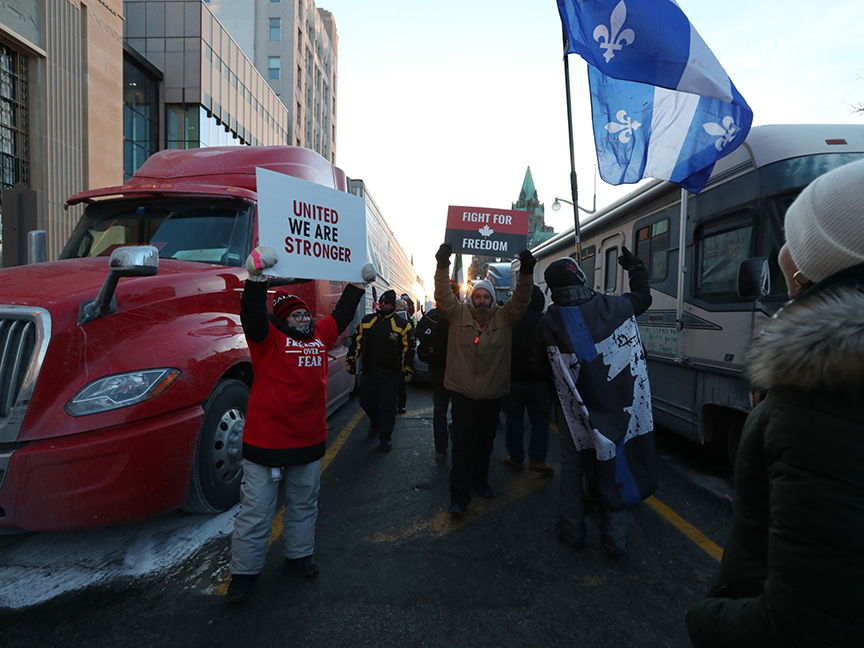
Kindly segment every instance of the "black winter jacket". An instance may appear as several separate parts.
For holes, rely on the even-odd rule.
[[[539,286],[535,285],[532,290],[531,301],[525,313],[513,328],[512,340],[511,381],[534,382],[543,382],[547,380],[546,376],[537,375],[532,366],[532,356],[537,328],[543,317],[543,312],[545,305],[545,298]]]
[[[768,392],[766,399],[753,410],[745,424],[735,468],[736,494],[732,529],[717,578],[708,596],[687,614],[687,625],[694,647],[831,647],[864,646],[864,269],[862,265],[829,278],[806,291],[777,314],[754,345],[749,373],[755,387]]]
[[[403,314],[392,311],[383,314],[380,310],[363,318],[352,338],[347,360],[348,371],[355,374],[358,362],[362,358],[362,371],[376,374],[389,373],[402,373],[408,380],[412,372],[416,341],[411,325]]]

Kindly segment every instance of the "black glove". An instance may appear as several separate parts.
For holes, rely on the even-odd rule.
[[[435,257],[438,263],[438,268],[447,268],[450,264],[450,256],[453,252],[452,245],[448,243],[441,244],[441,245],[436,253]]]
[[[533,274],[534,269],[537,262],[537,259],[532,255],[530,251],[526,249],[520,252],[518,256],[520,263],[520,274]]]
[[[624,270],[629,271],[639,265],[644,265],[643,261],[629,250],[626,246],[622,246],[622,253],[618,258],[618,263]]]

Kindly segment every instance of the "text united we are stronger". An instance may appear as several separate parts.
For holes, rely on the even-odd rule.
[[[287,253],[316,258],[351,263],[351,249],[340,245],[338,240],[339,234],[337,225],[339,218],[338,212],[334,209],[308,202],[293,200],[293,216],[287,216],[290,231],[290,235],[285,238],[285,249]]]

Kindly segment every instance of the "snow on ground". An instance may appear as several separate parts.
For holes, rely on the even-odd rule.
[[[42,603],[62,594],[98,584],[105,584],[121,578],[139,578],[167,571],[183,562],[213,540],[231,533],[239,505],[220,515],[191,515],[177,512],[140,522],[112,527],[71,531],[37,533],[22,537],[10,536],[0,539],[0,609],[18,609]]]

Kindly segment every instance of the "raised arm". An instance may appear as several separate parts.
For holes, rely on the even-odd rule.
[[[365,287],[361,287],[353,284],[348,284],[345,288],[331,315],[336,323],[338,332],[340,335],[354,318],[357,307],[365,294]],[[374,266],[370,263],[363,267],[363,278],[367,284],[372,282],[377,275]]]
[[[245,265],[249,276],[245,284],[241,299],[241,323],[245,334],[251,343],[262,343],[269,333],[269,315],[266,303],[269,279],[263,272],[274,265],[277,260],[275,252],[267,246],[255,248],[247,258]]]
[[[510,326],[515,325],[525,312],[530,302],[533,284],[533,273],[536,263],[536,259],[527,249],[519,253],[520,265],[520,273],[512,295],[502,307],[502,315],[506,324]]]
[[[452,245],[444,243],[440,246],[438,251],[435,256],[438,264],[435,274],[435,298],[437,307],[448,321],[452,320],[460,308],[460,304],[450,287],[449,270],[450,261],[449,257],[452,252]]]
[[[629,278],[630,291],[622,296],[631,301],[635,316],[639,316],[651,307],[653,299],[651,295],[648,277],[648,273],[643,261],[631,252],[626,246],[622,246],[622,253],[618,258],[619,265],[628,272]]]

